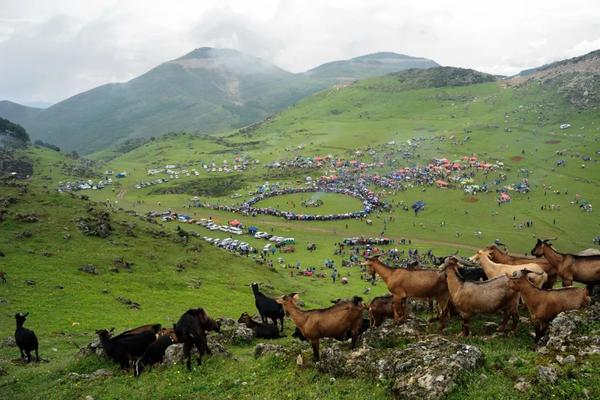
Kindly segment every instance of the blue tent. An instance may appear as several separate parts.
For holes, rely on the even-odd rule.
[[[424,210],[425,206],[426,205],[424,201],[420,200],[416,202],[410,207],[415,211],[415,214],[423,210]]]
[[[248,232],[252,235],[256,234],[258,231],[259,230],[258,227],[254,226],[250,226],[249,228],[248,226]]]

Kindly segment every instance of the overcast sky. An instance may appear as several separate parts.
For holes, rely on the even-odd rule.
[[[331,1],[259,0],[244,1],[182,0],[159,1],[101,0],[0,0],[0,98],[24,103],[55,102],[104,83],[126,81],[167,60],[178,57],[198,47],[207,46],[233,48],[268,60],[289,71],[300,72],[325,62],[380,51],[389,51],[430,58],[443,65],[466,67],[497,74],[513,74],[523,69],[582,54],[600,48],[600,0],[481,1],[413,0],[408,1],[350,0]]]

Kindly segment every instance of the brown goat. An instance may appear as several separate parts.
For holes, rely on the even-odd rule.
[[[500,249],[497,245],[493,244],[484,249],[489,251],[489,258],[496,263],[514,265],[520,265],[533,263],[539,265],[547,275],[547,280],[542,287],[545,289],[551,289],[554,285],[557,279],[557,272],[550,262],[543,257],[534,258],[526,257],[518,257],[510,255],[506,252]]]
[[[499,326],[497,331],[504,331],[511,316],[513,321],[512,330],[514,332],[519,321],[518,308],[518,303],[519,295],[517,291],[509,287],[509,279],[505,274],[487,281],[477,282],[463,281],[460,277],[458,270],[458,259],[452,256],[447,258],[441,268],[446,271],[446,276],[448,287],[452,302],[462,319],[462,327],[461,336],[468,336],[470,332],[469,323],[472,315],[481,313],[486,314],[492,314],[500,311],[504,312],[503,320]]]
[[[321,338],[329,337],[334,338],[340,338],[349,331],[351,332],[351,347],[354,348],[359,335],[362,322],[362,315],[364,309],[361,298],[356,296],[350,301],[341,301],[331,307],[323,309],[305,310],[301,310],[294,302],[300,298],[296,292],[279,298],[276,301],[283,306],[286,313],[290,315],[295,324],[299,329],[304,337],[311,342],[313,353],[313,360],[319,361],[319,342]]]
[[[393,303],[392,308],[395,322],[402,322],[407,319],[406,302],[408,298],[432,298],[436,300],[438,309],[438,314],[440,321],[440,331],[443,331],[445,324],[446,309],[448,305],[449,295],[444,271],[433,270],[429,269],[419,269],[409,270],[401,268],[392,268],[384,264],[376,256],[368,258],[365,263],[369,273],[375,276],[375,273],[379,274],[386,284],[393,297]]]
[[[383,321],[388,318],[393,318],[393,297],[390,295],[386,295],[373,298],[368,306],[368,310],[370,325],[371,327],[376,326],[380,326]]]
[[[545,333],[551,320],[561,312],[571,310],[577,309],[590,304],[590,298],[586,288],[569,287],[557,289],[542,290],[534,286],[526,277],[529,271],[525,269],[513,273],[510,279],[510,286],[515,290],[519,291],[521,297],[526,305],[535,328],[535,342],[537,343]]]
[[[542,240],[538,239],[536,244],[531,253],[536,256],[543,256],[556,270],[558,275],[562,280],[564,286],[571,286],[573,280],[588,284],[600,283],[600,255],[595,255],[583,256],[572,254],[560,253],[553,248],[549,240]]]

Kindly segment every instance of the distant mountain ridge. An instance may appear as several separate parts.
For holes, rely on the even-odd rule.
[[[379,52],[344,60],[335,61],[323,64],[306,72],[307,75],[324,79],[333,79],[338,81],[359,79],[391,73],[414,68],[430,68],[439,66],[437,62],[424,58],[420,58],[389,52]]]
[[[193,133],[207,133],[238,128],[258,121],[293,104],[300,99],[341,81],[385,74],[415,66],[424,68],[438,64],[430,60],[391,53],[376,53],[347,60],[325,64],[305,73],[293,74],[259,58],[244,54],[236,50],[201,47],[173,60],[166,62],[127,82],[106,84],[68,98],[45,109],[27,107],[8,101],[0,101],[0,115],[24,126],[33,138],[56,144],[66,150],[76,150],[84,154],[92,152],[130,138],[146,138],[176,131],[187,131]]]

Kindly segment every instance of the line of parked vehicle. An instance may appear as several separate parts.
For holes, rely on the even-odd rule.
[[[230,238],[221,239],[217,238],[213,238],[205,236],[203,236],[203,240],[210,243],[216,247],[244,254],[256,253],[256,251],[249,243],[242,241]]]

